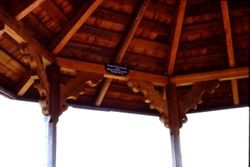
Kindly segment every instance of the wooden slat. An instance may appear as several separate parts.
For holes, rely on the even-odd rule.
[[[14,59],[9,55],[2,50],[0,48],[0,63],[1,63],[5,66],[10,69],[15,73],[21,75],[25,73],[26,71],[25,67],[17,61]]]
[[[228,63],[230,67],[234,67],[235,65],[235,60],[233,44],[232,39],[232,35],[230,21],[229,10],[228,5],[228,1],[226,0],[221,0],[221,6],[223,21],[225,35],[226,41],[227,51],[228,59]],[[232,80],[231,82],[234,105],[239,105],[239,98],[238,87],[237,80]]]
[[[46,2],[42,4],[42,6],[48,13],[57,23],[62,24],[66,22],[67,20],[68,22],[68,19],[60,10],[55,4],[53,1],[49,0],[46,1]]]
[[[85,22],[89,17],[102,2],[104,0],[90,0],[92,1],[87,1],[79,10],[79,11],[71,20],[60,33],[55,40],[55,41],[53,44],[53,52],[54,54],[58,54],[63,48],[70,39],[79,29]]]
[[[172,40],[170,52],[170,56],[169,61],[167,67],[167,73],[170,75],[172,75],[174,70],[175,62],[177,54],[179,42],[181,34],[182,28],[185,12],[187,1],[188,0],[180,0],[177,12],[175,27],[173,32],[171,42]]]
[[[29,73],[28,72],[18,84],[16,89],[18,90],[16,91],[18,96],[23,96],[31,86],[37,78],[38,79],[40,78],[36,75],[32,75]]]
[[[11,99],[16,99],[16,96],[11,92],[0,85],[0,94],[7,97]]]
[[[149,4],[150,0],[144,0],[136,14],[135,18],[134,18],[132,23],[130,26],[129,30],[124,38],[119,50],[117,54],[115,59],[115,63],[120,64],[122,61],[130,43],[140,22],[141,21],[144,14]],[[112,79],[106,79],[104,83],[102,88],[99,93],[98,97],[95,103],[96,106],[100,106],[107,91],[112,81]]]
[[[5,11],[1,8],[0,9],[0,20],[2,20],[5,24],[6,29],[5,27],[6,32],[10,35],[21,44],[24,43],[28,43],[27,45],[29,49],[30,52],[34,58],[37,64],[37,67],[38,75],[46,89],[48,92],[48,85],[49,85],[46,77],[45,72],[43,65],[43,59],[46,64],[48,64],[51,62],[53,62],[53,58],[54,56],[36,40],[32,35],[32,31],[31,31],[23,26],[16,20],[12,17]]]
[[[15,16],[16,20],[20,20],[22,19],[36,8],[46,1],[47,0],[30,0],[26,3],[17,3],[16,2],[17,6],[15,6],[15,8],[11,10],[11,14],[12,12]]]
[[[44,58],[49,62],[51,62],[53,61],[53,57],[51,53],[38,42],[32,35],[32,31],[28,29],[22,25],[16,20],[7,13],[4,9],[0,8],[0,20],[5,23],[5,29],[7,33],[19,42],[22,43],[29,43],[30,46],[40,54]],[[19,38],[21,39],[18,39]]]
[[[73,59],[59,58],[60,57],[56,58],[57,63],[63,68],[82,71],[91,72],[99,74],[101,74],[106,78],[116,79],[126,81],[130,79],[143,80],[141,81],[153,82],[155,86],[156,85],[161,86],[166,86],[168,78],[164,75],[159,75],[132,70],[130,70],[130,73],[126,76],[119,76],[113,75],[109,73],[105,70],[105,66],[100,64],[90,63],[82,61],[72,60]],[[249,67],[240,67],[236,68],[233,68],[221,70],[206,72],[181,75],[174,76],[170,78],[171,82],[179,86],[191,85],[195,82],[212,80],[216,80],[217,79],[222,81],[227,80],[235,79],[248,78],[249,76]]]

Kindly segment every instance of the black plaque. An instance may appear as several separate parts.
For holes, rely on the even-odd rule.
[[[110,73],[114,74],[115,75],[119,75],[124,76],[128,74],[129,72],[129,71],[128,67],[122,66],[115,64],[106,64],[106,66],[105,66],[107,71]]]

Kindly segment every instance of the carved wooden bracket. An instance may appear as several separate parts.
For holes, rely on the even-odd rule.
[[[36,80],[34,84],[34,86],[38,91],[40,96],[39,103],[42,109],[42,113],[45,115],[49,115],[48,107],[49,101],[48,95],[45,89],[44,88],[44,87],[40,81],[41,80]]]
[[[214,80],[212,81],[205,81],[194,83],[191,90],[185,95],[183,96],[181,100],[179,100],[179,108],[180,118],[179,116],[180,121],[180,125],[181,125],[187,121],[187,117],[186,114],[189,110],[193,109],[195,110],[197,109],[197,105],[202,103],[202,96],[206,93],[210,94],[214,93],[215,89],[219,87],[219,82],[218,80]]]
[[[99,74],[95,74],[84,72],[78,72],[76,76],[76,77],[71,80],[65,85],[61,87],[61,101],[63,105],[63,106],[67,106],[66,100],[69,99],[77,100],[79,97],[81,95],[85,93],[86,87],[95,87],[100,83],[103,78],[103,75]]]
[[[45,88],[38,76],[37,73],[37,64],[30,52],[27,46],[27,44],[23,44],[21,48],[20,49],[20,53],[23,57],[23,60],[26,65],[29,65],[31,73],[31,78],[38,78],[34,80],[34,86],[38,91],[40,96],[39,103],[42,109],[42,113],[45,115],[49,115],[48,108],[48,104],[49,100],[48,97],[48,93]]]
[[[150,109],[154,109],[158,110],[160,114],[160,118],[161,122],[163,122],[165,126],[167,126],[169,125],[168,114],[167,105],[167,101],[163,98],[162,94],[155,89],[153,84],[149,82],[134,80],[129,80],[127,84],[131,88],[133,92],[138,93],[138,92],[142,92],[144,96],[144,101],[145,103],[149,103]]]

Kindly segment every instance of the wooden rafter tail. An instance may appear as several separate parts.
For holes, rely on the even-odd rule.
[[[104,0],[91,0],[93,1],[88,1],[83,4],[83,5],[76,14],[71,20],[64,28],[59,34],[56,38],[53,43],[53,51],[51,51],[55,54],[58,54],[64,47],[71,38],[80,28],[86,21],[90,16],[103,1]]]
[[[126,34],[124,39],[122,39],[123,41],[120,47],[115,59],[115,63],[116,63],[120,64],[122,61],[124,57],[130,43],[133,37],[138,26],[141,21],[146,10],[150,2],[150,0],[144,0],[141,4],[137,12],[136,10],[136,15],[133,19],[133,21],[128,30],[127,34]],[[101,89],[95,102],[96,107],[97,106],[100,106],[103,100],[112,81],[112,79],[106,79]]]
[[[185,12],[187,3],[187,0],[181,0],[179,1],[178,10],[176,12],[176,18],[174,27],[173,32],[171,36],[171,44],[169,60],[167,66],[167,73],[168,75],[172,75],[174,70],[175,63],[178,49],[179,43],[180,38],[182,29]]]
[[[179,107],[180,117],[179,117],[181,125],[187,121],[186,113],[190,110],[196,110],[198,106],[197,105],[202,103],[202,96],[206,93],[211,94],[215,92],[215,88],[216,90],[219,86],[219,82],[218,80],[215,80],[211,81],[205,81],[194,83],[194,84],[189,92],[180,99],[178,103],[179,103]]]
[[[221,8],[223,20],[224,29],[226,41],[227,51],[228,59],[228,63],[230,67],[234,67],[235,65],[235,59],[233,45],[232,36],[230,20],[229,10],[228,5],[228,1],[226,0],[221,0]],[[239,98],[238,87],[237,80],[232,80],[231,82],[234,105],[239,105]]]
[[[167,128],[169,124],[169,119],[167,106],[167,102],[162,96],[162,94],[155,89],[153,84],[150,82],[141,81],[135,80],[129,80],[127,83],[134,93],[142,92],[144,96],[144,102],[149,104],[150,109],[155,109],[160,113],[160,117],[161,123],[162,121]]]

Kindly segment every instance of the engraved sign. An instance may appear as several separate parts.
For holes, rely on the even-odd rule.
[[[107,71],[113,74],[117,75],[121,75],[123,76],[128,74],[129,72],[128,67],[122,66],[115,64],[106,64],[106,66],[105,66]]]

